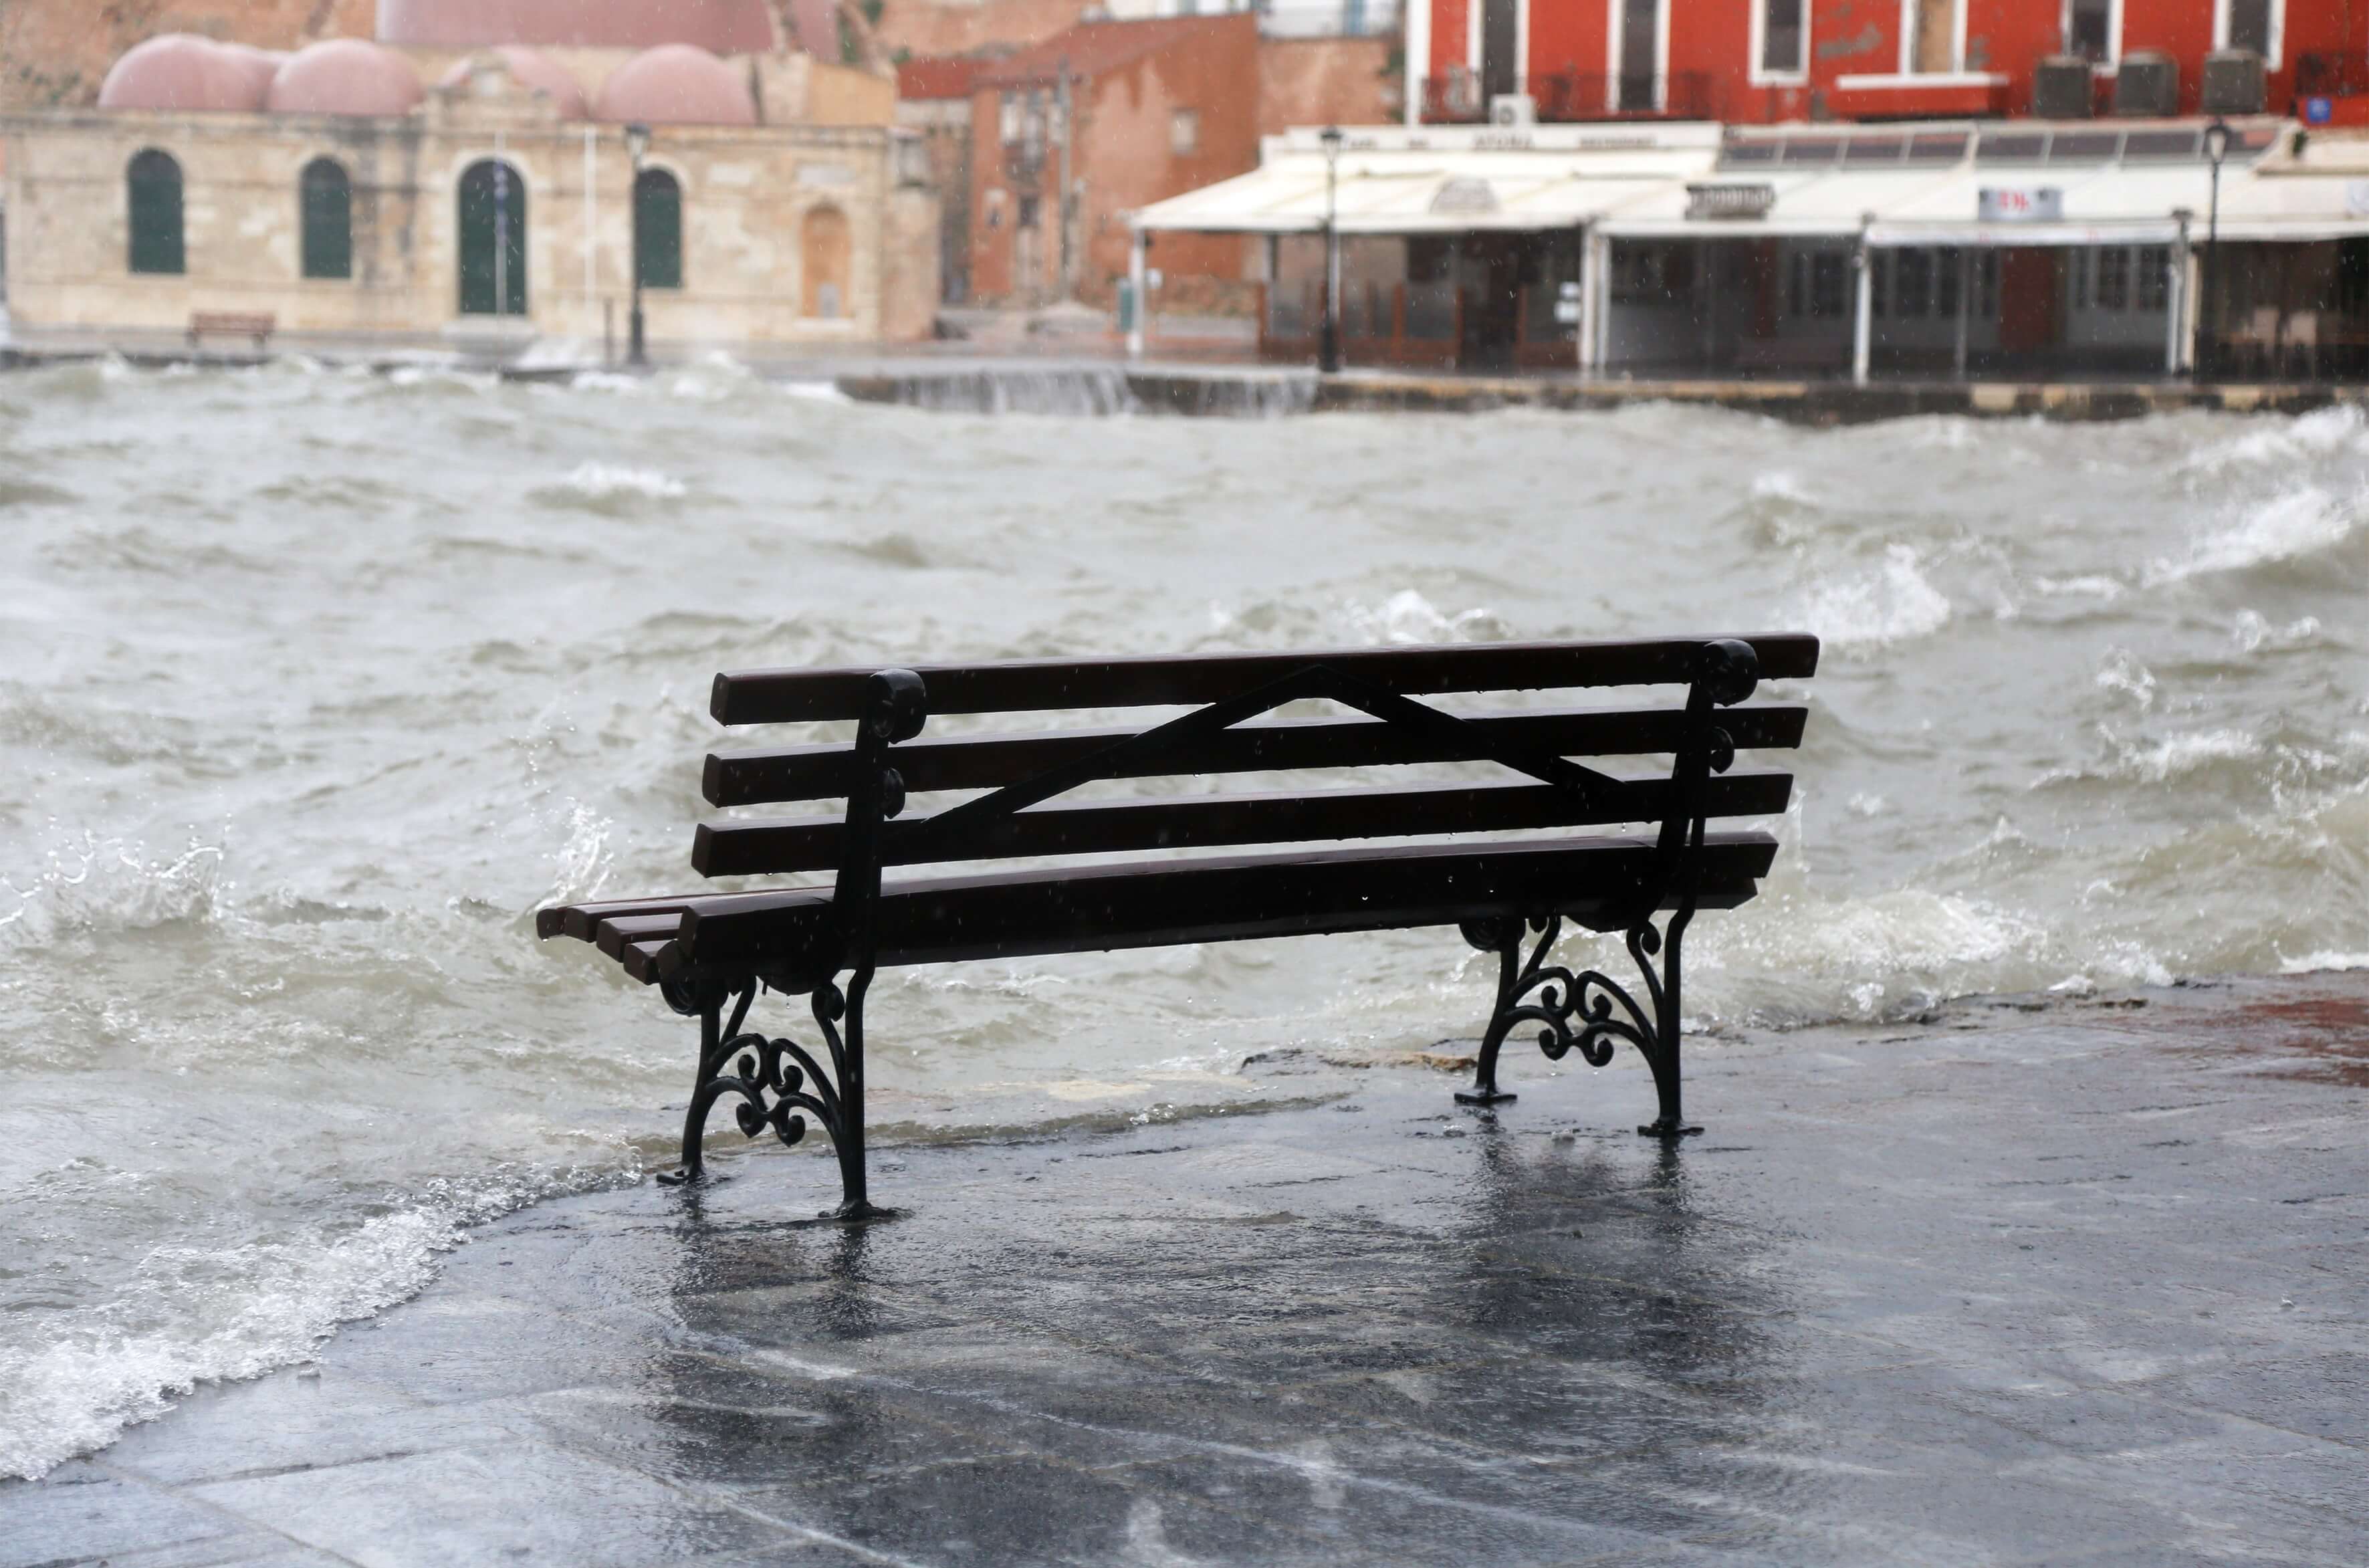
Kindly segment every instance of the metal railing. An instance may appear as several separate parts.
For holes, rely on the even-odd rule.
[[[2294,94],[2297,99],[2313,97],[2350,97],[2369,93],[2369,56],[2342,52],[2303,52],[2297,57],[2294,79]]]

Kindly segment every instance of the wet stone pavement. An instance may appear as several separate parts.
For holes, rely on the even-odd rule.
[[[1413,1068],[1360,1073],[1354,1096],[1289,1110],[1016,1143],[881,1150],[875,1187],[907,1216],[861,1230],[788,1223],[818,1207],[830,1162],[803,1151],[725,1161],[730,1178],[692,1196],[652,1185],[546,1205],[487,1228],[422,1297],[326,1345],[316,1366],[201,1392],[102,1453],[0,1491],[0,1564],[365,1564],[1317,1563],[2361,1564],[2369,1551],[2369,976],[2237,982],[2073,1002],[1968,1002],[1897,1030],[1822,1030],[1706,1042],[1694,1053],[1690,1105],[1711,1132],[1669,1152],[1633,1135],[1650,1097],[1639,1065],[1562,1070],[1507,1056],[1518,1101],[1490,1115],[1451,1106],[1448,1080]],[[1289,1093],[1290,1056],[1259,1064]]]

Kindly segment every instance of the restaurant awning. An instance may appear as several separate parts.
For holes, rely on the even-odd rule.
[[[1706,126],[1535,128],[1513,133],[1449,135],[1358,131],[1345,136],[1332,200],[1337,229],[1346,235],[1571,229],[1603,218],[1658,191],[1709,174],[1718,151],[1717,128]],[[1316,132],[1298,131],[1265,139],[1258,170],[1140,209],[1130,221],[1139,232],[1322,233],[1328,211],[1326,156]]]
[[[1935,163],[1851,166],[1846,154],[1814,168],[1738,161],[1730,149],[1711,178],[1665,189],[1608,214],[1601,227],[1612,238],[1743,239],[1759,236],[1855,238],[1863,229],[1873,246],[2070,246],[2172,243],[2186,213],[2191,237],[2203,238],[2214,201],[2212,166],[2198,152],[2174,158],[2123,156],[2122,132],[2085,129],[2053,139],[2103,150],[2104,156],[2056,158],[2044,132],[2016,133],[2039,157],[1988,156],[1984,138],[1964,132],[1962,154]],[[2220,178],[2218,232],[2223,240],[2297,242],[2369,235],[2369,183],[2292,155],[2286,129],[2262,123],[2252,143],[2225,161]]]
[[[1357,128],[1344,134],[1332,200],[1339,232],[1348,235],[1554,231],[1586,227],[1615,240],[1855,239],[1863,230],[1875,246],[2064,246],[2173,243],[2185,212],[2191,238],[2202,241],[2214,199],[2211,166],[2203,159],[2200,121],[1853,127],[1802,126],[1733,132],[1692,124],[1467,128]],[[2301,242],[2369,235],[2369,160],[2323,138],[2297,151],[2292,125],[2268,119],[2246,122],[2220,176],[2219,235],[2225,241]],[[1139,210],[1130,220],[1138,233],[1318,234],[1327,214],[1326,155],[1318,132],[1299,130],[1264,140],[1259,169]]]

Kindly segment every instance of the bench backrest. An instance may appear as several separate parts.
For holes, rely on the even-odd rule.
[[[1816,669],[1815,638],[1784,635],[989,663],[890,670],[851,669],[729,672],[715,678],[711,712],[725,726],[857,720],[854,741],[716,752],[706,760],[704,795],[720,808],[844,798],[841,814],[717,820],[699,827],[693,865],[706,876],[830,871],[852,917],[876,892],[883,865],[1654,823],[1667,860],[1707,818],[1781,814],[1790,800],[1791,774],[1761,768],[1727,771],[1736,750],[1797,747],[1806,715],[1799,705],[1742,704],[1761,678],[1804,679]],[[1057,797],[1095,780],[1477,761],[1500,762],[1512,779],[1056,802]],[[1145,726],[1043,729],[918,739],[929,714],[1025,714],[1156,706],[1195,710]],[[1684,686],[1684,700],[1656,706],[1464,709],[1414,700],[1476,693],[1634,686]],[[1616,777],[1569,759],[1672,754],[1672,767],[1645,777]],[[990,793],[933,812],[902,816],[907,793],[969,790]],[[1316,697],[1359,710],[1343,717],[1276,717],[1270,710]]]

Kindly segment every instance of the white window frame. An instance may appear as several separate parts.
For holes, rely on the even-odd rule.
[[[1921,80],[1964,74],[1967,8],[1966,0],[1953,0],[1951,10],[1951,36],[1948,68],[1940,73],[1918,73],[1914,59],[1916,0],[1901,0],[1898,52],[1898,73],[1902,77]],[[2122,0],[2114,0],[2116,30],[2119,31],[2119,12]],[[2069,26],[2070,0],[2066,0],[2066,19]],[[2226,4],[2227,0],[2215,0],[2215,4]]]
[[[2267,68],[2275,72],[2283,67],[2284,44],[2283,29],[2286,0],[2270,0],[2270,52],[2267,57]],[[2230,0],[2214,0],[2213,35],[2214,50],[2229,49]],[[2115,0],[2118,21],[2122,0]]]
[[[1768,70],[1763,67],[1767,0],[1749,0],[1750,23],[1747,81],[1750,86],[1791,86],[1805,85],[1808,79],[1808,67],[1813,55],[1812,29],[1814,7],[1811,0],[1799,0],[1802,11],[1802,39],[1799,68],[1791,71]],[[1958,0],[1961,17],[1963,9],[1963,0]]]
[[[1624,56],[1625,29],[1625,0],[1608,0],[1607,110],[1617,112],[1619,109],[1620,63]],[[1656,41],[1654,79],[1654,85],[1653,112],[1659,112],[1666,108],[1671,0],[1656,0]],[[1480,8],[1477,0],[1472,8],[1477,15]]]
[[[2118,68],[2122,53],[2125,15],[2125,0],[2111,0],[2109,7],[2106,55],[2103,60],[2095,63],[2093,69],[2101,73],[2110,73]],[[2070,42],[2073,0],[2063,0],[2060,9],[2059,47]],[[2226,0],[2214,0],[2217,17],[2226,9]]]

